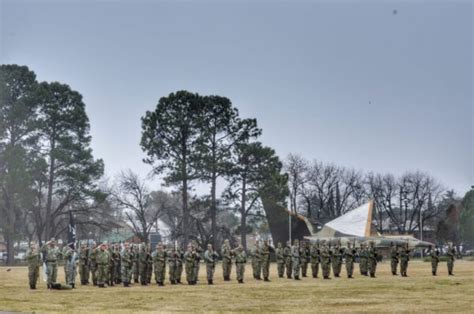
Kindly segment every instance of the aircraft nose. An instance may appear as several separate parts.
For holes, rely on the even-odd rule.
[[[416,247],[431,247],[429,246],[435,247],[435,244],[431,243],[432,242],[423,241],[419,241],[416,245]]]

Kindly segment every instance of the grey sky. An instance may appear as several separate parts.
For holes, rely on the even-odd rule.
[[[96,156],[104,159],[108,176],[112,176],[121,169],[130,168],[144,175],[151,169],[140,161],[144,156],[138,144],[141,131],[140,118],[146,110],[153,110],[159,98],[177,90],[185,89],[203,94],[217,94],[229,97],[244,117],[256,117],[263,130],[262,142],[274,148],[283,159],[289,152],[360,169],[398,174],[417,169],[429,172],[450,187],[463,194],[474,181],[474,167],[472,75],[473,67],[473,6],[471,1],[417,2],[366,2],[358,1],[336,2],[274,2],[236,1],[232,2],[86,1],[1,1],[1,63],[15,63],[27,65],[36,72],[39,80],[58,81],[68,84],[83,95],[91,122],[92,144]]]

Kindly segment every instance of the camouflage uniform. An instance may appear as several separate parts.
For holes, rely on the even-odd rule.
[[[361,244],[361,246],[359,252],[359,266],[361,275],[367,276],[368,274],[368,251],[365,245]]]
[[[300,257],[301,271],[302,277],[307,277],[307,268],[310,257],[310,253],[309,242],[304,242],[300,249]]]
[[[391,269],[392,275],[397,275],[397,268],[399,261],[399,253],[397,247],[392,244],[391,251],[390,250],[391,260]]]
[[[222,264],[223,273],[224,281],[230,281],[230,278],[232,266],[232,251],[229,245],[229,241],[225,239],[224,243],[221,248]]]
[[[108,278],[108,266],[110,257],[105,245],[103,243],[97,251],[96,259],[97,263],[97,285],[102,288],[104,288]]]
[[[60,253],[59,249],[55,246],[55,242],[53,239],[53,241],[46,243],[42,248],[42,252],[45,257],[46,261],[46,265],[47,269],[46,268],[47,282],[48,288],[52,288],[52,284],[56,283],[57,275],[57,263],[59,256],[60,258]]]
[[[431,249],[430,254],[431,258],[432,274],[434,276],[438,275],[437,274],[437,269],[439,261],[439,250],[437,249]]]
[[[256,243],[254,248],[252,251],[252,263],[253,275],[254,279],[261,280],[261,264],[262,260],[261,249],[258,243]]]
[[[368,266],[370,277],[375,277],[377,263],[377,259],[378,255],[376,248],[374,247],[374,243],[372,242],[369,248],[368,253]]]
[[[181,278],[183,271],[183,265],[184,255],[181,249],[181,248],[178,247],[176,252],[177,252],[175,256],[176,264],[175,273],[174,277],[175,276],[176,283],[181,283]]]
[[[332,261],[332,265],[334,277],[339,277],[340,275],[342,264],[342,256],[343,254],[341,249],[339,245],[336,245],[336,246],[333,252]]]
[[[89,283],[89,250],[86,246],[85,244],[82,244],[80,249],[79,256],[79,270],[80,280],[82,285],[85,285]]]
[[[77,272],[76,271],[76,251],[70,247],[66,246],[63,253],[65,261],[65,274],[66,284],[72,287],[73,288],[75,288],[75,280]]]
[[[121,253],[121,279],[124,286],[124,287],[128,287],[131,281],[132,273],[131,274],[132,266],[132,254],[130,249],[128,245],[128,243],[126,243],[124,248]]]
[[[114,278],[115,266],[115,259],[116,259],[114,250],[113,245],[110,245],[108,251],[109,256],[108,267],[107,278],[107,282],[109,286],[114,286],[115,282]]]
[[[169,280],[171,284],[176,284],[177,282],[176,276],[177,272],[177,257],[176,257],[178,253],[174,247],[173,249],[171,249],[167,255],[168,255],[168,260],[169,276]]]
[[[300,252],[299,243],[297,239],[296,241],[295,239],[294,244],[291,249],[292,260],[293,272],[295,281],[296,280],[300,280],[299,276],[300,270]]]
[[[122,280],[121,279],[121,262],[120,245],[118,244],[116,244],[114,248],[115,255],[114,256],[114,263],[115,267],[114,272],[114,280],[116,284],[120,284]]]
[[[200,263],[202,254],[202,250],[200,246],[195,242],[193,242],[193,247],[196,253],[195,257],[194,268],[194,277],[193,281],[196,282],[198,281],[200,267]]]
[[[30,289],[36,289],[36,285],[38,280],[39,274],[39,270],[41,263],[41,258],[40,253],[37,246],[34,244],[30,246],[30,247],[26,254],[26,258],[28,263],[28,274]]]
[[[208,284],[211,285],[213,284],[213,279],[215,268],[215,263],[218,258],[218,254],[212,249],[212,245],[208,245],[208,249],[205,251],[204,255],[204,259],[206,263],[206,269]]]
[[[264,244],[261,250],[262,258],[262,271],[263,273],[264,281],[271,281],[269,280],[270,268],[270,254],[271,248],[268,243],[268,241],[264,241]]]
[[[158,244],[157,249],[153,254],[153,263],[156,283],[160,286],[164,286],[166,262],[167,254],[165,250],[163,249],[162,245]]]
[[[139,249],[137,245],[136,244],[132,246],[132,253],[133,251],[132,258],[132,269],[133,281],[136,283],[140,282],[139,281],[139,273],[140,275],[139,268]]]
[[[345,259],[345,265],[348,278],[353,278],[353,268],[356,252],[356,250],[355,249],[351,247],[350,243],[349,243],[347,248],[344,253]]]
[[[318,277],[320,258],[320,252],[319,248],[317,244],[313,244],[311,247],[310,252],[310,260],[312,272],[312,276],[313,278],[317,278]]]
[[[275,251],[277,266],[278,274],[279,278],[283,278],[284,272],[285,263],[284,250],[281,243],[278,243]]]
[[[151,253],[151,247],[152,246],[148,245],[146,259],[147,260],[146,267],[146,280],[147,284],[150,284],[153,271],[153,261]]]
[[[456,252],[455,248],[451,246],[448,248],[447,257],[447,263],[448,273],[449,275],[453,275],[453,270],[455,258]]]
[[[330,275],[331,261],[331,254],[329,248],[325,245],[323,245],[323,247],[321,251],[320,250],[321,266],[324,279],[330,279]]]
[[[192,247],[193,246],[189,245],[188,249],[184,255],[185,267],[186,275],[186,279],[189,285],[193,285],[196,284],[195,279],[195,267],[196,253]]]
[[[94,247],[91,251],[89,255],[89,260],[90,270],[92,278],[93,284],[95,287],[97,284],[97,274],[98,268],[96,259],[98,250],[99,250],[98,247]]]
[[[237,279],[239,283],[243,283],[245,270],[246,258],[246,254],[241,245],[236,249],[235,259],[236,267],[236,273]]]
[[[401,275],[404,277],[408,276],[407,275],[407,271],[409,258],[409,254],[410,252],[407,245],[407,247],[405,248],[401,248],[400,253],[400,265]]]
[[[289,241],[283,251],[284,256],[285,260],[285,265],[287,277],[289,279],[293,278],[292,277],[292,265],[291,246],[290,244]]]

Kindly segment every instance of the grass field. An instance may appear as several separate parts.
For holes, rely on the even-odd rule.
[[[205,267],[201,267],[199,284],[195,286],[184,285],[159,287],[155,285],[144,287],[137,285],[131,288],[113,287],[102,289],[90,286],[82,286],[70,291],[48,291],[41,279],[37,290],[28,290],[27,267],[13,267],[8,273],[6,267],[0,267],[0,311],[35,312],[111,312],[166,312],[177,311],[194,312],[198,311],[205,312],[249,311],[254,312],[391,312],[399,311],[408,312],[474,312],[474,262],[460,261],[455,262],[455,276],[448,277],[445,263],[440,264],[438,277],[431,277],[431,264],[415,260],[409,264],[408,278],[394,277],[388,273],[390,265],[386,262],[379,264],[377,278],[367,278],[356,275],[355,279],[340,278],[329,280],[306,278],[298,282],[293,280],[276,278],[276,265],[272,264],[272,282],[255,281],[251,277],[251,266],[247,265],[245,284],[238,284],[235,280],[223,283],[221,275],[221,264],[216,267],[215,286],[208,286],[205,277]],[[63,283],[63,267],[58,270]],[[233,280],[235,275],[233,267]]]

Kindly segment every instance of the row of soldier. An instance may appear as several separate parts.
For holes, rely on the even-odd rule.
[[[156,284],[163,287],[165,283],[166,265],[168,265],[168,279],[171,284],[180,284],[185,271],[185,279],[189,285],[197,284],[201,260],[205,262],[208,284],[212,285],[216,263],[221,257],[224,281],[230,281],[232,262],[235,261],[237,281],[243,283],[245,268],[247,257],[242,245],[232,250],[228,240],[224,241],[219,255],[209,243],[205,253],[195,241],[187,245],[185,252],[175,245],[168,248],[160,242],[153,253],[149,244],[109,244],[103,243],[89,248],[84,242],[76,252],[73,245],[65,246],[61,251],[53,238],[40,249],[33,243],[27,255],[29,270],[30,289],[35,289],[39,274],[39,266],[44,262],[48,288],[75,288],[76,267],[78,268],[81,285],[88,285],[92,278],[92,284],[100,287],[113,286],[119,283],[128,288],[131,283],[150,284],[154,272]],[[292,246],[289,242],[284,248],[280,242],[275,249],[267,241],[257,242],[251,251],[251,262],[254,279],[269,281],[271,252],[275,254],[277,265],[278,277],[283,278],[286,270],[286,277],[298,280],[302,277],[307,277],[309,265],[314,279],[318,277],[320,267],[324,279],[330,279],[331,268],[334,277],[340,277],[343,261],[348,278],[353,278],[354,264],[357,257],[361,275],[375,277],[379,252],[372,241],[367,247],[363,242],[358,249],[349,242],[345,249],[339,244],[332,247],[324,242],[318,243],[302,242],[295,240]],[[391,261],[392,273],[396,275],[399,261],[402,276],[406,276],[410,251],[407,247],[391,246]],[[57,268],[59,260],[64,260],[66,286],[57,285]],[[433,276],[435,275],[439,259],[439,250],[433,249],[431,255]],[[451,276],[455,251],[451,246],[448,255],[448,271]]]

